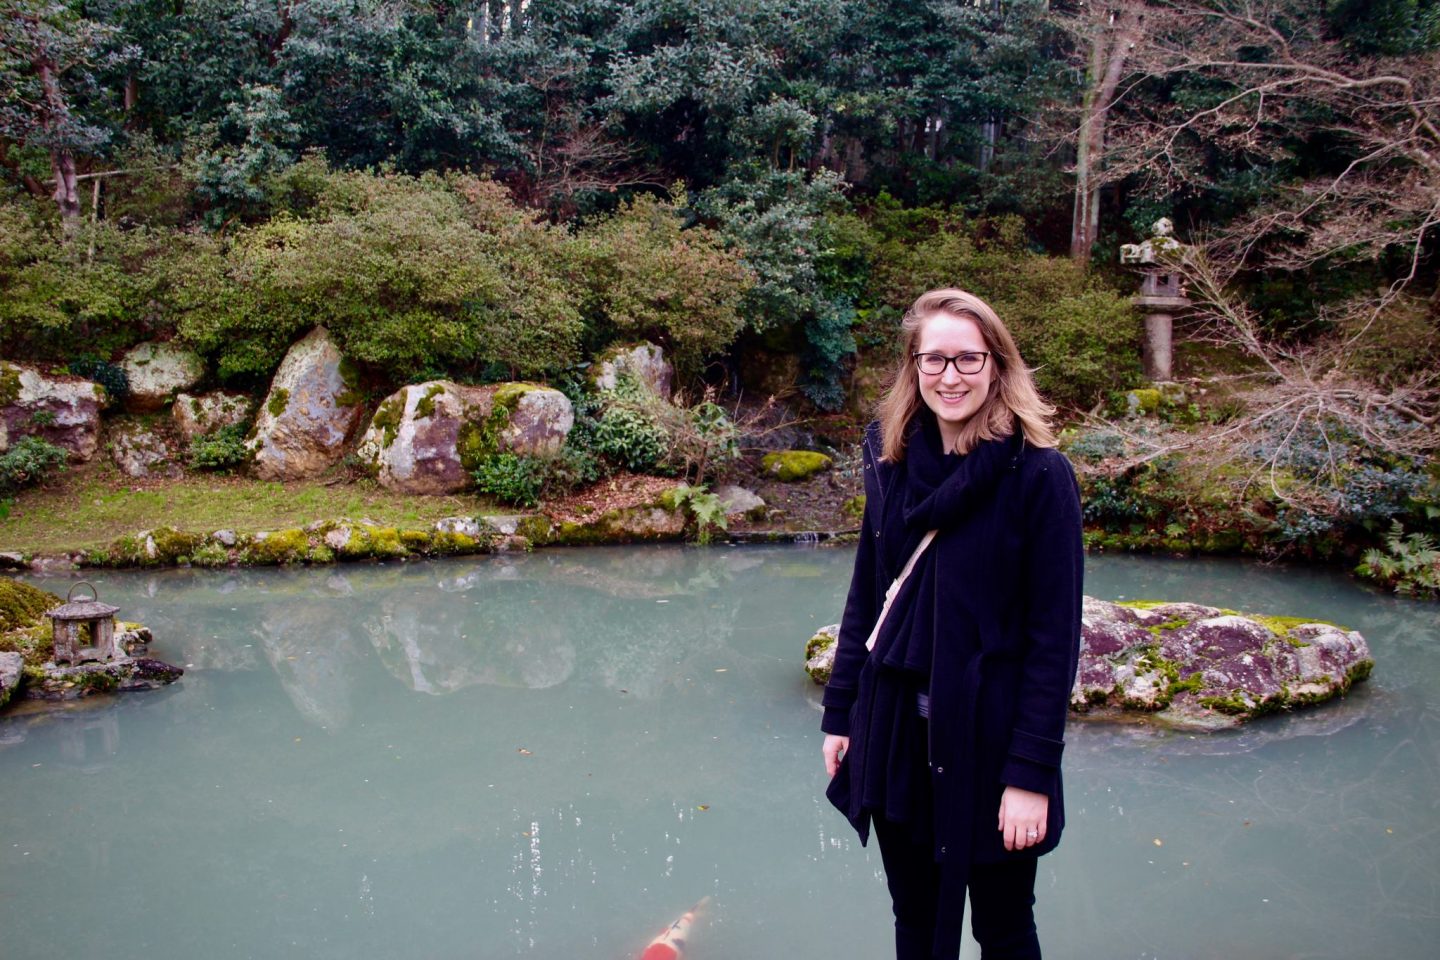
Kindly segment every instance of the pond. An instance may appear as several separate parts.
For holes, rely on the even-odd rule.
[[[817,693],[801,670],[801,646],[815,627],[838,620],[853,554],[844,548],[773,547],[575,549],[415,564],[211,572],[109,573],[95,577],[101,597],[155,630],[154,655],[189,667],[183,682],[166,690],[36,713],[27,705],[0,718],[0,951],[9,960],[100,955],[116,958],[634,958],[657,932],[703,896],[711,898],[690,939],[688,959],[884,957],[890,948],[888,905],[876,850],[863,848],[823,797]],[[1069,828],[1059,851],[1041,861],[1038,920],[1049,958],[1253,958],[1432,957],[1440,931],[1440,607],[1376,595],[1338,573],[1227,561],[1090,557],[1086,592],[1097,597],[1183,599],[1274,614],[1313,615],[1362,630],[1379,665],[1347,699],[1301,714],[1265,718],[1240,731],[1199,736],[1089,720],[1071,724],[1066,763]]]

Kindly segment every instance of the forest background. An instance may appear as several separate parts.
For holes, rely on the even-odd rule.
[[[959,284],[994,302],[1068,422],[1065,449],[1081,468],[1092,545],[1357,557],[1380,579],[1422,591],[1437,588],[1440,479],[1435,463],[1440,298],[1435,257],[1440,206],[1440,4],[1437,0],[1216,0],[1176,2],[785,0],[497,0],[465,4],[392,0],[0,0],[0,353],[11,360],[64,367],[105,382],[120,351],[144,340],[175,339],[205,357],[215,385],[261,392],[290,343],[324,322],[378,399],[403,384],[440,378],[479,383],[526,377],[575,386],[586,361],[609,343],[647,339],[664,346],[691,392],[733,401],[753,371],[784,368],[797,411],[863,417],[879,372],[893,367],[893,324],[920,290]],[[1179,392],[1144,393],[1134,275],[1116,264],[1120,244],[1142,240],[1158,216],[1171,216],[1188,247],[1171,265],[1185,276],[1195,307],[1180,327]],[[515,462],[488,477],[490,492],[533,494],[630,464],[603,453],[545,478]],[[34,443],[4,453],[0,495],[41,478],[60,460]],[[605,416],[597,401],[575,396],[592,428]],[[236,467],[212,446],[196,466]]]

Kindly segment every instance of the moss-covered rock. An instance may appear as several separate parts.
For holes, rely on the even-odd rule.
[[[783,482],[796,482],[805,480],[831,467],[832,461],[830,457],[814,451],[790,450],[767,453],[762,460],[762,472]]]
[[[41,621],[43,613],[60,605],[65,602],[55,594],[7,577],[0,577],[0,635],[18,627],[29,626]]]
[[[1070,703],[1073,712],[1107,714],[1121,711],[1149,715],[1169,725],[1202,730],[1219,729],[1272,712],[1308,707],[1344,694],[1354,684],[1367,678],[1375,665],[1363,636],[1322,621],[1298,617],[1250,616],[1197,604],[1142,600],[1119,604],[1088,598],[1084,600],[1081,651]],[[806,644],[806,670],[817,683],[827,683],[832,667],[838,624],[820,629]]]
[[[245,562],[257,565],[280,565],[303,562],[307,559],[311,548],[310,538],[306,531],[299,529],[289,529],[255,536],[241,554]]]
[[[821,627],[805,644],[805,670],[814,683],[821,685],[827,684],[832,672],[839,627],[838,624]]]

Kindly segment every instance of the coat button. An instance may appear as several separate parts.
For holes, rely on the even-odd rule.
[[[941,766],[936,768],[936,773],[939,774],[943,775],[944,771],[944,770],[943,766]]]
[[[943,846],[940,848],[940,852],[942,855],[947,853],[947,847]]]

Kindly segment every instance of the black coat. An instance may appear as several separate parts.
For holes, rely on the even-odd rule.
[[[1065,824],[1060,769],[1064,730],[1079,648],[1083,554],[1078,487],[1070,464],[1056,449],[1032,447],[1018,436],[1009,439],[1002,471],[979,505],[942,530],[929,547],[934,574],[908,582],[897,601],[933,606],[925,621],[934,632],[930,681],[929,744],[936,861],[957,865],[1044,854],[1057,844]],[[871,813],[861,803],[865,764],[873,751],[866,735],[874,706],[878,657],[864,648],[887,591],[919,539],[892,507],[906,489],[907,461],[882,463],[878,424],[867,429],[864,453],[866,504],[860,542],[830,680],[823,695],[825,732],[850,736],[849,749],[827,793],[866,841]],[[1049,795],[1046,840],[1020,853],[1006,853],[997,824],[1000,797],[1006,784]],[[873,753],[889,755],[889,743],[876,745]],[[884,627],[888,630],[900,611],[892,609]]]

